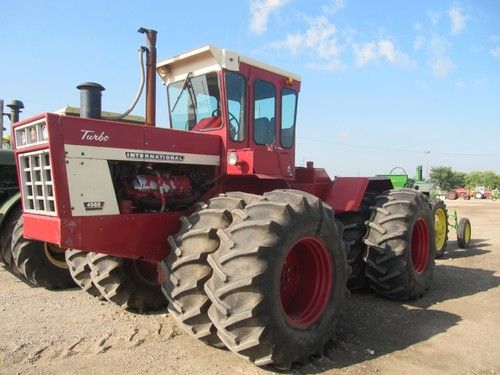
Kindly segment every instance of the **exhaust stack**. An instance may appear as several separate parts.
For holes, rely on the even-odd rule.
[[[141,28],[137,32],[145,34],[147,42],[146,73],[146,115],[145,126],[155,126],[156,118],[156,41],[157,31],[151,29]]]
[[[20,110],[24,108],[24,105],[22,101],[18,100],[13,100],[8,104],[7,105],[11,110],[10,116],[11,124],[13,124],[19,121],[19,115],[22,111]]]
[[[101,101],[102,93],[100,93],[106,89],[102,85],[92,82],[86,82],[77,86],[77,89],[80,90],[80,118],[88,118],[101,119]]]

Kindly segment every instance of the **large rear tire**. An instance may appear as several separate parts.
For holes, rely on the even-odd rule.
[[[92,253],[82,251],[73,249],[68,249],[65,253],[66,262],[68,263],[70,273],[73,279],[78,286],[85,291],[95,297],[100,297],[101,295],[98,289],[95,285],[92,280],[91,274],[91,270],[88,258]]]
[[[277,190],[265,194],[244,207],[233,211],[233,222],[227,229],[218,231],[221,243],[217,251],[208,256],[208,262],[213,270],[212,278],[205,284],[205,289],[212,303],[208,313],[217,330],[219,336],[227,348],[260,366],[269,365],[282,369],[290,369],[294,362],[306,363],[313,354],[321,355],[325,344],[334,334],[346,292],[347,267],[344,246],[333,212],[316,197],[301,191],[291,190]]]
[[[343,225],[343,238],[346,248],[347,263],[351,269],[348,277],[347,286],[350,291],[362,289],[366,286],[365,265],[364,259],[366,251],[366,246],[363,241],[366,231],[365,221],[369,219],[370,215],[370,208],[375,202],[375,193],[371,192],[366,194],[362,201],[358,212],[349,212],[336,217]]]
[[[421,193],[412,189],[401,189],[397,190],[390,190],[377,197],[377,204],[372,209],[372,215],[368,223],[368,230],[365,242],[368,247],[366,273],[371,288],[380,294],[393,299],[414,299],[420,297],[428,290],[433,276],[435,252],[434,223],[432,213],[427,198]]]
[[[163,295],[158,280],[157,265],[153,263],[140,260],[129,259],[96,253],[89,253],[87,260],[91,270],[92,283],[96,286],[100,294],[107,300],[127,310],[139,312],[155,311],[167,306],[167,301]]]
[[[65,261],[64,254],[65,250],[49,243],[25,239],[23,236],[23,219],[21,215],[14,228],[12,238],[12,252],[15,266],[29,283],[35,286],[40,286],[50,290],[73,288],[75,284],[70,274],[69,269]]]
[[[207,256],[218,248],[220,242],[216,230],[228,228],[232,221],[231,209],[242,209],[245,205],[245,198],[251,199],[252,195],[241,193],[227,193],[211,199],[206,204],[202,203],[198,205],[196,211],[188,217],[182,217],[182,227],[175,236],[170,236],[168,240],[171,248],[169,255],[162,262],[162,267],[166,270],[167,278],[162,287],[165,295],[169,302],[169,312],[188,333],[210,345],[220,347],[225,346],[217,335],[216,330],[207,314],[210,302],[204,290],[204,284],[212,274],[212,270],[207,261]]]
[[[436,254],[436,258],[441,258],[445,253],[447,249],[448,235],[448,212],[445,204],[442,200],[438,199],[430,199],[431,207],[434,217],[435,227],[434,225],[435,232]]]

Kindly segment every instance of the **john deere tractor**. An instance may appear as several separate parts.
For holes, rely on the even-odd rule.
[[[435,228],[436,256],[438,258],[442,257],[445,253],[447,249],[449,227],[455,229],[457,236],[457,241],[459,248],[465,248],[469,247],[471,238],[471,224],[469,218],[462,218],[458,221],[458,216],[456,210],[451,218],[452,222],[450,224],[450,219],[446,205],[443,200],[437,198],[437,192],[433,183],[423,178],[422,170],[422,166],[417,166],[415,179],[410,178],[403,167],[396,167],[391,170],[389,174],[384,176],[390,178],[394,188],[400,189],[403,188],[412,188],[420,191],[427,196],[429,203],[434,214]]]

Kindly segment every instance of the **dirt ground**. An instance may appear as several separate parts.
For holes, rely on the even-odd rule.
[[[337,339],[326,348],[325,357],[313,358],[310,365],[293,369],[292,373],[329,373],[352,374],[364,373],[405,374],[439,374],[443,373],[466,374],[495,374],[500,372],[500,201],[446,201],[451,212],[456,208],[461,216],[470,217],[473,228],[473,245],[467,250],[458,249],[454,230],[450,231],[449,251],[443,259],[437,261],[433,285],[428,293],[420,300],[409,303],[394,302],[369,293],[355,293],[349,298],[339,325]],[[52,292],[39,288],[31,288],[0,267],[0,374],[7,374],[116,374],[172,373],[179,374],[265,374],[273,371],[259,368],[227,351],[208,347],[185,334],[165,312],[151,315],[139,315],[126,312],[114,305],[97,300],[77,289],[59,292]]]

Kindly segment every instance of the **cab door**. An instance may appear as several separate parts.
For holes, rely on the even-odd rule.
[[[278,178],[293,179],[295,170],[293,140],[294,136],[295,108],[293,112],[293,125],[289,123],[285,132],[282,131],[282,90],[287,81],[286,78],[261,69],[252,67],[250,74],[250,106],[251,110],[250,123],[250,143],[254,151],[254,173],[258,174],[267,175]],[[290,118],[289,109],[286,119]]]

